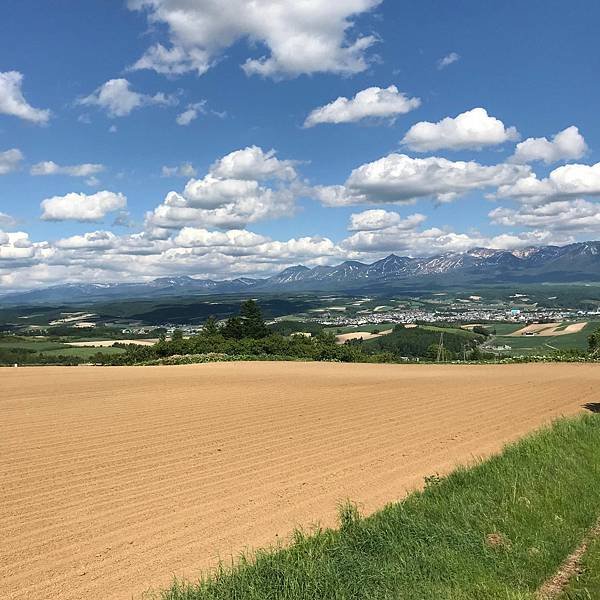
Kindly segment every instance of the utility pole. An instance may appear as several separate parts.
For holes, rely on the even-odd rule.
[[[440,342],[439,342],[437,355],[436,362],[439,362],[444,360],[444,353],[443,338],[444,332],[441,332],[440,337]]]

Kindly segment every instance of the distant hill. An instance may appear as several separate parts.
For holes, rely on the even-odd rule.
[[[561,246],[543,246],[509,251],[480,248],[458,253],[450,253],[429,257],[406,257],[392,254],[371,264],[348,260],[336,266],[319,266],[312,268],[300,265],[290,267],[271,277],[262,279],[242,278],[220,281],[182,276],[164,277],[143,283],[107,283],[69,284],[9,294],[0,297],[0,302],[15,304],[66,303],[132,298],[154,299],[163,297],[202,294],[231,294],[317,291],[371,291],[401,284],[451,286],[471,284],[536,283],[548,282],[559,283],[600,281],[600,242],[590,241]]]

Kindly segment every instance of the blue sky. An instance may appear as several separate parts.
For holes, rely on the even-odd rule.
[[[140,0],[38,3],[26,0],[4,2],[0,48],[0,290],[72,281],[119,281],[177,274],[216,278],[269,274],[291,264],[332,264],[350,257],[369,262],[391,252],[414,255],[461,251],[481,245],[508,249],[597,238],[600,227],[600,132],[598,126],[600,54],[596,37],[600,6],[591,0],[482,3],[474,0],[402,2],[387,0],[292,1]]]

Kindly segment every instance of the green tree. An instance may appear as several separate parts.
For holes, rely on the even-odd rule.
[[[588,336],[588,350],[591,355],[596,356],[600,355],[600,328],[597,328],[592,334]]]
[[[220,332],[219,328],[217,324],[217,320],[212,316],[209,316],[204,323],[202,329],[202,334],[207,337],[211,337],[219,334]]]
[[[225,325],[222,329],[222,335],[226,338],[238,340],[242,339],[245,335],[245,329],[244,324],[241,318],[237,316],[233,316],[228,319],[227,320]]]
[[[260,339],[269,335],[269,332],[262,315],[261,309],[255,301],[251,299],[242,303],[240,307],[240,315],[243,325],[243,337],[247,337],[255,339]]]
[[[486,337],[487,337],[491,334],[490,333],[487,328],[484,327],[479,325],[477,325],[472,329],[473,333],[482,335]]]

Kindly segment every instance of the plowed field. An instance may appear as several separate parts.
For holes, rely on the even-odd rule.
[[[355,499],[366,513],[402,496],[429,475],[499,450],[501,446],[558,416],[576,413],[585,402],[598,401],[600,370],[596,365],[543,364],[484,366],[429,366],[305,363],[220,363],[193,366],[100,368],[88,367],[0,368],[0,597],[9,600],[129,599],[152,587],[168,584],[173,575],[190,577],[241,550],[285,539],[295,525],[334,524],[337,502],[347,498]]]

